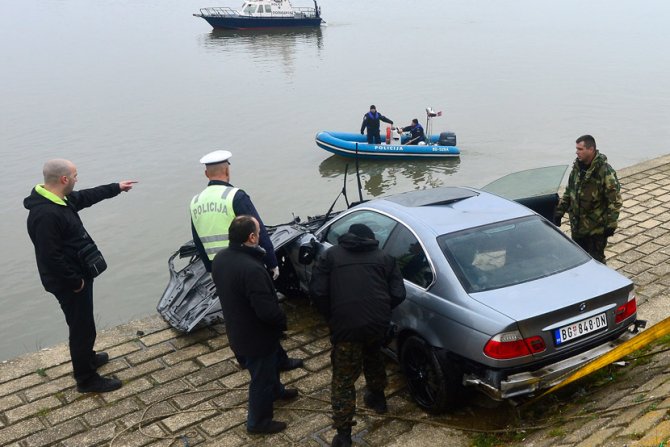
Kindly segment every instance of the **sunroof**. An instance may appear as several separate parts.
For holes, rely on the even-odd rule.
[[[385,199],[403,206],[410,207],[415,207],[435,205],[442,205],[455,202],[472,197],[477,196],[477,192],[467,189],[456,187],[441,187],[407,192],[387,197]]]

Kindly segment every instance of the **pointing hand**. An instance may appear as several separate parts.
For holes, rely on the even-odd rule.
[[[121,190],[121,191],[126,192],[132,189],[133,185],[139,182],[131,180],[126,180],[124,181],[119,182],[119,186]]]

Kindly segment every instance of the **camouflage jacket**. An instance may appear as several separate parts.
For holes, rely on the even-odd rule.
[[[596,155],[589,167],[585,171],[580,165],[579,161],[575,160],[565,192],[556,209],[556,216],[563,216],[567,211],[569,215],[572,237],[583,237],[592,235],[603,234],[607,228],[612,230],[616,229],[620,209],[622,205],[619,182],[615,171],[607,162],[607,156],[597,151]]]

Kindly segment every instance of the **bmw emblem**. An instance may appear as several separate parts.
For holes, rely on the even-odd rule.
[[[586,310],[587,304],[584,302],[579,305],[579,311],[582,312]]]

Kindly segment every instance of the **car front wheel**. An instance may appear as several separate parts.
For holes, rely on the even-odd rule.
[[[410,393],[419,406],[428,412],[435,414],[443,412],[455,404],[462,388],[455,376],[454,372],[444,365],[438,356],[436,350],[420,337],[411,336],[403,344],[401,350],[401,362],[408,385]]]

